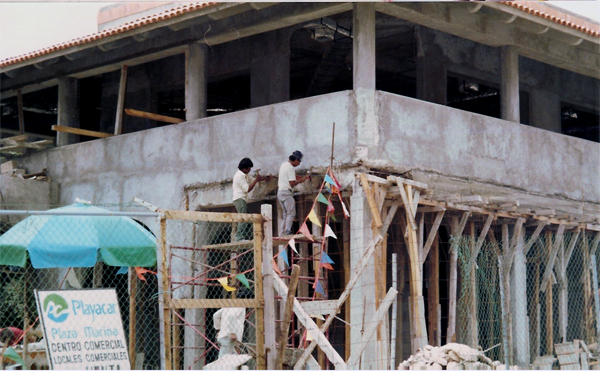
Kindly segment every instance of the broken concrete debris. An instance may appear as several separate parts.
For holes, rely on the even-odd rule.
[[[437,347],[426,345],[423,349],[419,349],[417,354],[411,356],[399,365],[398,370],[441,370],[445,369],[450,370],[496,370],[501,365],[499,361],[493,361],[484,355],[482,351],[475,349],[463,344],[454,343],[450,343],[441,347]]]

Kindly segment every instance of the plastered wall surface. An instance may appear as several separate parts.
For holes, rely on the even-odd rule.
[[[184,185],[196,183],[213,183],[232,179],[241,158],[249,156],[264,175],[277,175],[280,164],[297,148],[306,154],[299,169],[308,169],[312,166],[328,166],[331,153],[331,137],[332,123],[336,121],[336,158],[341,162],[351,161],[355,135],[352,115],[353,111],[350,91],[321,96],[272,105],[185,123],[57,148],[33,155],[24,160],[30,172],[38,171],[47,166],[50,176],[61,183],[60,204],[72,203],[77,197],[97,203],[123,203],[131,201],[134,196],[141,198],[163,209],[175,208],[181,210]],[[223,203],[230,203],[230,192],[223,192]]]
[[[377,155],[372,155],[373,159],[392,162],[400,166],[412,167],[444,174],[514,187],[536,193],[565,196],[572,199],[600,202],[600,144],[501,120],[387,93],[378,92],[378,110],[380,134],[380,144]]]

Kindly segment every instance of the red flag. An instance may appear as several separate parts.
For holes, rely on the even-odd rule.
[[[303,223],[299,230],[306,238],[314,242],[314,240],[306,224],[307,223]]]
[[[146,280],[143,274],[148,273],[150,273],[156,275],[157,273],[141,267],[135,267],[135,271],[137,275],[137,276],[140,280],[144,281]]]

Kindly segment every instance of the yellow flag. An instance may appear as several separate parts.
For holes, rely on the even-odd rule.
[[[229,292],[237,290],[235,288],[228,285],[228,279],[227,277],[223,277],[216,280],[222,285],[225,290]]]
[[[314,209],[311,209],[310,213],[308,215],[309,220],[314,224],[318,225],[320,227],[322,226],[315,212],[314,213]]]

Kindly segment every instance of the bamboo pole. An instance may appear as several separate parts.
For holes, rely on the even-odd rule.
[[[350,220],[343,217],[342,224],[343,231],[342,242],[343,254],[344,276],[344,285],[347,286],[351,280],[350,243]],[[349,325],[345,325],[345,359],[349,359],[351,351],[351,328]],[[349,322],[351,314],[350,297],[349,294],[347,303],[344,304],[344,319]]]
[[[136,369],[136,333],[135,329],[136,325],[136,309],[137,303],[136,299],[137,295],[137,278],[136,273],[134,267],[130,267],[129,270],[130,286],[129,305],[129,346],[131,367],[132,371]]]
[[[142,118],[163,122],[174,124],[178,124],[186,121],[185,120],[168,116],[132,109],[124,109],[125,113],[130,116]]]
[[[114,135],[118,135],[122,134],[123,120],[123,116],[125,100],[127,83],[127,78],[128,66],[124,64],[121,69],[121,76],[119,85],[117,106]]]
[[[169,287],[169,273],[168,256],[166,239],[167,233],[166,217],[160,217],[160,249],[162,257],[162,289],[163,293],[162,298],[164,329],[164,346],[165,352],[164,356],[165,368],[167,370],[172,370],[172,362],[171,353],[172,349],[171,336],[171,324]]]
[[[397,322],[397,310],[398,304],[396,299],[392,304],[391,330],[390,351],[391,351],[390,360],[390,365],[389,363],[390,370],[396,369],[396,364],[395,360],[396,352],[396,338]],[[397,254],[393,252],[392,257],[392,288],[397,291]]]
[[[258,370],[266,370],[265,341],[264,309],[263,274],[263,258],[262,254],[263,236],[263,224],[260,222],[253,222],[254,246],[254,266],[255,272],[254,276],[255,286],[255,298],[257,303],[256,310],[256,347],[257,357],[256,361]]]
[[[279,346],[276,359],[276,369],[281,370],[283,369],[283,361],[287,343],[287,339],[289,331],[289,326],[292,318],[293,302],[297,288],[300,271],[300,266],[293,264],[291,276],[288,288],[287,296],[284,309],[284,314],[281,326],[281,334],[279,338]]]
[[[19,132],[20,135],[23,135],[25,131],[24,126],[24,118],[23,103],[23,99],[21,89],[17,89],[17,98],[18,112]]]
[[[264,238],[262,246],[262,263],[264,306],[264,327],[266,363],[266,369],[271,369],[275,367],[276,348],[275,331],[275,306],[274,283],[274,279],[277,278],[272,266],[273,255],[272,218],[272,206],[264,204],[261,207],[261,213],[264,220],[264,230],[263,234]]]
[[[552,355],[554,351],[553,346],[554,346],[553,331],[553,287],[552,282],[549,281],[546,287],[545,293],[546,297],[546,355]],[[552,241],[551,237],[552,235],[550,231],[546,231],[546,247],[549,253],[553,252],[552,251]],[[546,283],[542,280],[542,286]]]

